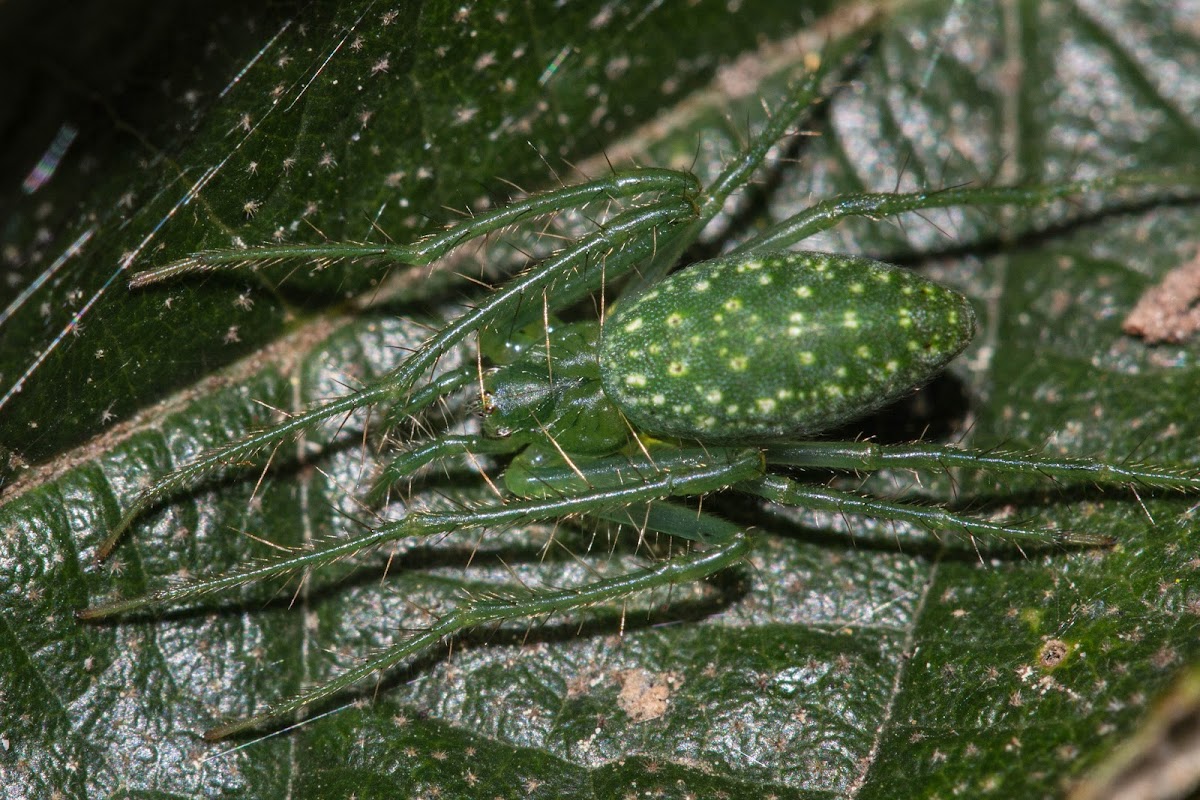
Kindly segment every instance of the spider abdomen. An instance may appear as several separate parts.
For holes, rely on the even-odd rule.
[[[968,344],[974,332],[974,312],[964,296],[911,272],[865,258],[812,252],[786,252],[752,257],[732,256],[701,263],[675,274],[620,309],[606,320],[599,361],[606,393],[636,427],[650,433],[712,441],[787,439],[825,430],[873,410],[929,380]]]

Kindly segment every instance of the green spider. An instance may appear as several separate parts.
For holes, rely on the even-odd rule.
[[[739,156],[706,188],[686,171],[639,169],[533,196],[472,218],[411,246],[297,245],[204,252],[133,277],[134,288],[185,274],[287,260],[344,261],[374,259],[409,265],[430,265],[467,240],[597,202],[630,202],[602,225],[480,298],[477,304],[435,332],[390,374],[358,391],[216,448],[164,476],[136,497],[96,552],[96,561],[106,559],[130,525],[147,510],[226,465],[241,463],[326,420],[380,403],[396,418],[419,414],[450,395],[477,393],[483,417],[482,433],[439,433],[405,445],[374,483],[372,497],[385,498],[392,486],[416,479],[419,469],[462,454],[500,459],[507,467],[493,500],[472,507],[412,512],[351,538],[323,541],[267,562],[126,599],[115,599],[79,612],[87,620],[169,605],[250,582],[305,572],[398,539],[583,516],[665,533],[700,545],[645,568],[563,589],[529,590],[498,598],[468,599],[430,626],[335,678],[248,718],[221,724],[204,735],[215,740],[290,715],[476,625],[575,610],[710,576],[739,563],[748,554],[753,532],[686,501],[728,491],[788,507],[861,515],[974,537],[993,537],[1020,544],[1095,546],[1110,542],[1104,535],[1053,531],[799,482],[796,470],[982,469],[1081,481],[1200,491],[1200,476],[1159,468],[972,450],[926,443],[890,445],[808,439],[877,408],[928,381],[967,345],[974,331],[974,312],[965,297],[915,274],[859,257],[788,251],[789,247],[852,216],[882,217],[915,210],[964,205],[1033,205],[1061,197],[1127,186],[1191,185],[1187,176],[1127,175],[1047,186],[972,188],[905,194],[859,194],[832,198],[763,231],[721,258],[681,267],[683,255],[733,194],[747,184],[771,149],[821,95],[825,78],[840,57],[829,57],[801,81]],[[623,293],[602,320],[562,322],[582,301],[623,284]],[[439,371],[440,360],[475,337],[478,363]]]

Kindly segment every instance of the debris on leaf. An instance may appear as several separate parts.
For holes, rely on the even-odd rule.
[[[1149,344],[1167,343],[1180,344],[1187,341],[1200,327],[1200,251],[1192,260],[1172,270],[1157,284],[1146,291],[1126,318],[1122,326],[1125,333],[1140,337]]]

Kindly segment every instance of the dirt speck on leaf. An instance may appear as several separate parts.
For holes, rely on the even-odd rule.
[[[657,675],[641,669],[632,669],[620,672],[616,675],[621,687],[617,702],[619,708],[626,713],[633,722],[638,723],[656,719],[666,713],[671,693],[681,685],[682,677],[675,673],[661,673]]]
[[[1056,639],[1052,639],[1044,643],[1039,653],[1038,660],[1041,667],[1048,670],[1053,669],[1061,664],[1067,657],[1070,652],[1070,645],[1061,640]]]
[[[1192,260],[1170,271],[1159,283],[1145,291],[1134,308],[1124,320],[1122,328],[1125,333],[1140,337],[1148,344],[1168,343],[1181,344],[1190,339],[1200,328],[1200,251]]]

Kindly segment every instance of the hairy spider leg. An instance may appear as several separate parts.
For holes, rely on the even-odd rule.
[[[410,657],[447,640],[459,632],[485,623],[544,616],[590,607],[658,588],[701,580],[741,563],[750,551],[751,540],[737,525],[702,514],[694,523],[705,530],[709,540],[720,543],[702,552],[693,552],[618,576],[598,580],[576,587],[552,591],[522,591],[509,598],[467,599],[427,630],[419,632],[332,679],[255,715],[215,726],[204,733],[205,740],[214,741],[255,728],[298,711],[376,674],[381,673]]]
[[[383,502],[390,488],[405,478],[409,478],[422,468],[434,463],[457,456],[496,455],[514,454],[527,445],[522,440],[509,438],[498,438],[481,435],[464,434],[443,436],[416,444],[388,463],[375,480],[365,499],[370,504]]]
[[[733,249],[732,254],[765,253],[784,249],[817,233],[830,229],[845,219],[853,217],[883,218],[907,212],[961,206],[1006,206],[1029,207],[1046,204],[1058,199],[1106,190],[1125,189],[1153,189],[1200,190],[1200,170],[1183,169],[1170,172],[1136,172],[1061,183],[1025,186],[999,186],[961,187],[909,193],[863,193],[842,195],[822,201],[770,227]]]
[[[1047,478],[1086,482],[1099,486],[1120,486],[1200,492],[1200,472],[1158,467],[1146,464],[1127,464],[996,450],[965,449],[951,446],[925,443],[881,444],[869,442],[825,442],[818,441],[766,447],[767,463],[826,469],[874,471],[881,469],[897,469],[943,471],[956,468],[1027,474],[1034,473]]]
[[[136,273],[128,282],[131,289],[142,288],[183,276],[221,271],[249,266],[259,270],[280,262],[300,260],[326,266],[338,263],[368,261],[385,263],[389,266],[429,266],[463,243],[523,222],[602,201],[659,193],[665,196],[683,197],[697,194],[701,188],[691,173],[659,168],[643,168],[635,170],[619,170],[605,177],[532,195],[499,208],[480,213],[410,244],[373,244],[350,242],[337,242],[217,249],[198,252],[158,267]]]
[[[763,472],[762,452],[756,449],[671,449],[650,459],[640,456],[622,460],[623,470],[598,467],[590,486],[581,491],[491,505],[465,506],[456,510],[415,511],[398,520],[380,525],[357,537],[323,539],[278,558],[260,561],[215,578],[201,579],[163,588],[138,597],[112,600],[77,612],[80,619],[97,619],[147,608],[168,606],[201,596],[274,577],[314,569],[392,541],[412,537],[431,536],[469,529],[517,525],[588,512],[604,507],[618,507],[665,498],[712,492],[736,482],[759,477]],[[571,483],[579,477],[568,471]]]

